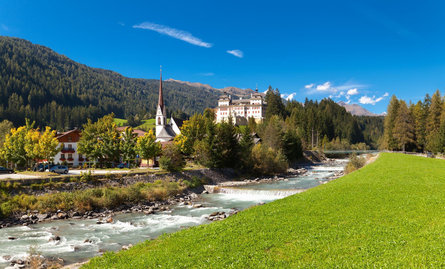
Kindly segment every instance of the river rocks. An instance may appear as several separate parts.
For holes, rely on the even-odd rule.
[[[8,240],[15,240],[18,238],[11,236],[10,237],[9,235]]]
[[[201,208],[204,206],[201,204],[195,204],[191,207],[196,208]]]
[[[126,245],[122,246],[122,250],[128,250],[129,249],[134,245],[130,244],[128,245]]]
[[[20,220],[25,221],[29,219],[29,216],[27,215],[22,215],[20,219]]]
[[[227,217],[226,213],[221,211],[222,212],[215,212],[211,213],[207,219],[211,221],[216,221],[224,219]]]
[[[8,261],[12,258],[11,257],[10,255],[6,255],[2,256],[3,259],[7,261]]]
[[[57,235],[53,236],[48,240],[51,241],[60,241],[61,239],[61,237]]]
[[[106,220],[107,223],[112,223],[113,222],[113,218],[112,217],[108,217]]]

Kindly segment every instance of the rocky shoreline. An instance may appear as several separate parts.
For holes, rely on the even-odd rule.
[[[207,193],[203,188],[198,188],[194,190],[188,190],[186,193],[175,196],[163,201],[149,202],[151,201],[135,205],[123,205],[114,209],[103,209],[83,212],[73,211],[67,211],[67,212],[59,210],[55,212],[41,213],[37,211],[32,211],[17,213],[10,217],[2,220],[0,220],[0,229],[3,228],[21,225],[26,226],[43,222],[67,219],[98,219],[98,224],[102,223],[109,222],[115,214],[130,213],[136,213],[153,214],[159,212],[170,210],[171,206],[183,204],[186,205],[193,205],[193,200],[198,198],[198,194]],[[254,179],[247,179],[240,181],[221,181],[213,182],[215,186],[219,185],[226,186],[230,185],[233,186],[240,185],[257,184],[283,180],[289,177],[303,175],[308,171],[304,168],[297,169],[289,168],[286,174],[278,175],[271,177],[258,177]],[[9,238],[9,240],[15,240],[15,238]]]

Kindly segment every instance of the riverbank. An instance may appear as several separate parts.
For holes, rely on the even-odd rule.
[[[290,176],[297,176],[307,171],[303,169],[295,169],[291,168],[283,175],[257,177],[240,180],[240,175],[232,169],[199,169],[173,173],[157,173],[125,175],[116,174],[101,178],[87,174],[80,178],[75,179],[65,178],[60,178],[58,182],[49,181],[41,178],[36,184],[27,179],[17,182],[13,185],[2,182],[1,187],[5,192],[7,191],[16,204],[15,208],[23,210],[14,212],[9,216],[0,220],[0,229],[17,225],[28,225],[62,219],[89,219],[93,218],[110,219],[114,214],[134,212],[146,212],[150,214],[169,210],[169,206],[173,206],[182,203],[189,204],[196,196],[204,191],[203,184],[211,184],[215,185],[227,182],[254,182],[258,183],[278,181]],[[46,203],[59,203],[62,198],[51,199],[51,196],[70,192],[76,192],[106,189],[127,188],[142,183],[146,184],[158,181],[167,181],[182,184],[181,192],[174,197],[165,197],[165,199],[152,199],[132,201],[127,201],[120,206],[112,207],[95,208],[90,210],[85,210],[78,208],[67,210],[63,208],[31,209],[25,210],[29,203],[46,195],[49,199]],[[12,205],[2,205],[4,209]]]
[[[128,250],[109,254],[93,259],[82,268],[124,268],[131,263],[132,268],[152,268],[160,266],[169,268],[182,267],[208,267],[217,268],[236,267],[240,268],[307,267],[396,267],[400,268],[413,267],[440,267],[445,264],[441,238],[445,236],[445,218],[441,212],[440,205],[445,203],[445,164],[443,160],[429,159],[407,155],[382,153],[378,159],[365,167],[332,182],[296,195],[245,210],[221,222],[195,227],[139,244]]]
[[[170,233],[177,230],[226,218],[246,208],[281,198],[287,195],[275,188],[311,188],[324,182],[343,169],[345,162],[338,163],[326,163],[307,167],[306,173],[302,174],[298,171],[290,169],[291,175],[285,178],[281,176],[248,179],[244,182],[254,181],[258,183],[253,185],[247,184],[247,188],[272,188],[267,194],[259,190],[246,190],[242,193],[224,194],[209,194],[205,193],[190,197],[190,202],[181,200],[179,196],[175,197],[176,201],[172,205],[168,205],[168,210],[159,210],[152,214],[144,214],[144,208],[139,208],[135,211],[117,212],[112,215],[112,222],[108,223],[107,219],[111,216],[107,214],[100,216],[101,220],[94,218],[95,214],[88,216],[46,221],[27,226],[16,226],[0,229],[0,250],[3,244],[16,248],[13,255],[9,251],[10,247],[0,252],[0,265],[4,256],[23,260],[27,255],[28,251],[26,246],[33,242],[38,245],[41,252],[45,257],[59,257],[64,259],[66,264],[74,263],[101,254],[105,251],[117,251],[141,241],[149,235],[151,239],[155,238],[164,233]],[[15,236],[17,240],[6,240],[10,236]],[[5,263],[12,261],[3,259]],[[1,238],[6,239],[3,243]]]

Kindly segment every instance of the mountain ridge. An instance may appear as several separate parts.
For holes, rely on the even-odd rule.
[[[381,116],[383,115],[376,114],[372,112],[357,104],[349,104],[342,101],[337,102],[337,103],[345,108],[348,113],[349,111],[352,115],[361,116],[371,116],[376,117]]]

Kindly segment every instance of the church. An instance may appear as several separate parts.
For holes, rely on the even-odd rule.
[[[161,71],[160,76],[159,95],[156,116],[156,141],[161,142],[169,142],[173,140],[175,136],[180,134],[180,129],[183,123],[183,120],[171,117],[169,122],[167,122],[167,116],[166,109],[163,98],[163,93],[162,72],[162,68]]]

